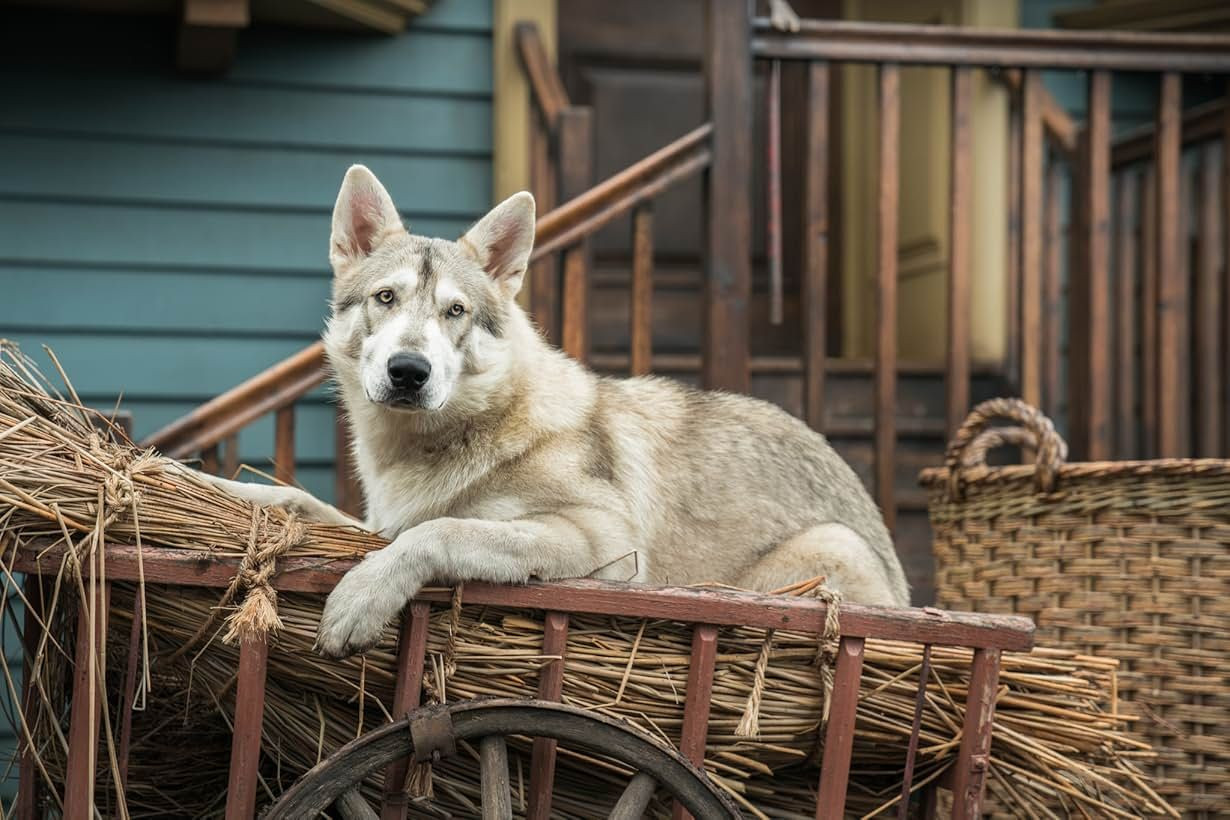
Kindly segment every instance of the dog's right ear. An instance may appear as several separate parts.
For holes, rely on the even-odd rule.
[[[355,164],[349,168],[343,180],[333,211],[329,257],[335,273],[367,256],[389,235],[404,231],[400,217],[389,194],[371,171],[364,166]]]

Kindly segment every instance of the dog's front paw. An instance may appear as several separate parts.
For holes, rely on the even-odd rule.
[[[385,627],[399,613],[407,598],[396,590],[403,588],[392,580],[388,571],[388,556],[373,552],[344,576],[327,599],[319,626],[315,649],[326,657],[338,659],[360,653],[377,645],[381,640]]]

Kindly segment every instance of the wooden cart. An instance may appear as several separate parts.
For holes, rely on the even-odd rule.
[[[386,789],[378,816],[354,789],[366,775],[384,769],[386,784],[404,784],[410,762],[448,757],[464,739],[480,751],[484,818],[512,817],[505,736],[534,737],[528,791],[529,818],[550,816],[557,743],[615,760],[635,771],[611,817],[637,818],[658,788],[675,799],[675,817],[739,817],[739,811],[702,772],[719,628],[731,626],[783,629],[820,636],[826,629],[827,604],[815,599],[576,580],[515,586],[466,584],[463,603],[537,610],[544,622],[543,655],[563,655],[572,613],[672,620],[690,625],[693,636],[682,731],[676,750],[629,724],[558,704],[565,672],[563,661],[548,662],[539,678],[536,700],[474,700],[419,708],[432,604],[448,604],[448,594],[427,594],[407,606],[400,634],[393,713],[402,719],[364,735],[328,757],[283,793],[265,816],[280,819],[309,817],[331,806],[343,817],[405,818],[408,798],[398,786]],[[1032,646],[1033,623],[1023,618],[946,612],[929,608],[896,610],[844,605],[839,609],[839,642],[815,808],[816,818],[841,817],[847,791],[865,641],[880,639],[972,648],[972,667],[959,756],[942,783],[953,792],[953,818],[978,816],[988,764],[1001,650],[1027,650]],[[268,645],[264,640],[248,640],[240,648],[226,818],[252,818],[256,807]],[[106,629],[97,626],[92,636],[83,610],[78,618],[67,771],[63,791],[64,817],[90,817],[102,692],[89,685],[90,640],[101,641]],[[100,601],[107,602],[112,582],[135,581],[141,572],[146,582],[222,589],[235,577],[240,561],[165,549],[143,548],[114,545],[107,549],[106,580],[97,584]],[[353,562],[281,559],[275,585],[278,590],[326,594]],[[27,573],[26,646],[39,633],[40,569],[60,566],[57,552],[26,547],[13,567]],[[134,615],[119,717],[119,772],[125,783],[141,626],[139,609]],[[17,818],[41,817],[37,763],[27,747],[22,754]],[[904,795],[912,786],[929,653],[925,648],[914,723],[905,758]],[[928,788],[927,815],[934,814],[934,790]],[[909,801],[898,804],[903,817]]]

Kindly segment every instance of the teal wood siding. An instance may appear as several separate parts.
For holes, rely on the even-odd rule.
[[[234,67],[221,79],[190,79],[173,70],[174,22],[162,19],[6,10],[0,37],[0,336],[15,340],[44,363],[40,345],[53,347],[85,401],[102,409],[120,405],[133,412],[140,437],[319,338],[331,282],[326,256],[332,204],[345,169],[354,161],[369,165],[390,189],[412,230],[430,235],[457,236],[491,204],[491,0],[440,0],[401,37],[258,27],[242,33]],[[333,496],[333,406],[322,388],[297,413],[297,475],[303,486],[325,498]],[[242,461],[269,470],[273,420],[265,419],[240,435]],[[19,656],[9,621],[4,649],[9,657]],[[2,793],[13,794],[15,768]]]

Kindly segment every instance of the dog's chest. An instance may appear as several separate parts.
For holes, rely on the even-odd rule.
[[[473,460],[447,459],[422,464],[408,463],[394,468],[369,473],[362,476],[367,497],[368,526],[390,538],[425,521],[454,514],[461,499],[466,496],[468,491],[486,472],[482,465]]]

